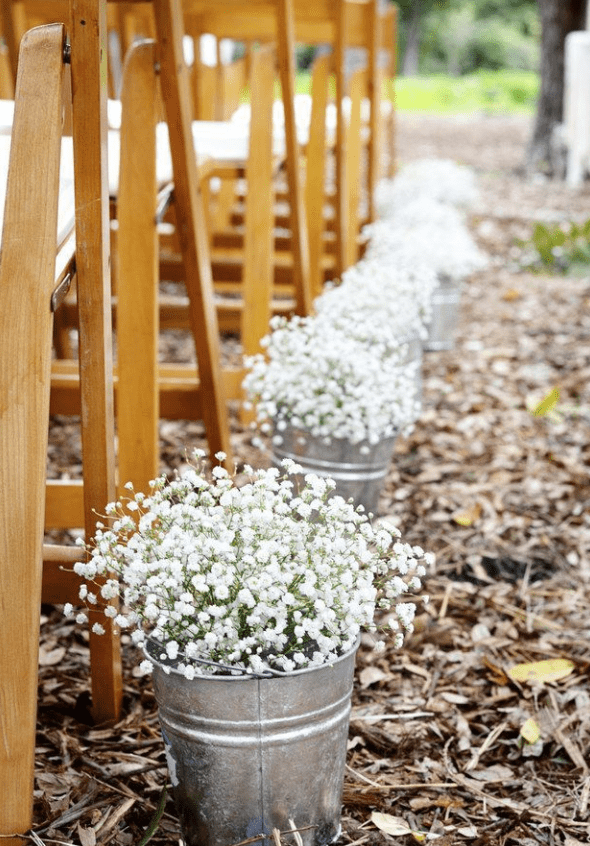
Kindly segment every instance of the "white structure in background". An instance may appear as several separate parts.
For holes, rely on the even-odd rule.
[[[217,38],[211,34],[202,34],[200,41],[201,60],[205,65],[216,66],[218,61]],[[222,64],[228,64],[232,62],[234,43],[231,39],[220,39],[219,46],[219,56]],[[187,63],[192,64],[192,60]]]
[[[565,47],[564,104],[564,121],[565,141],[567,148],[566,181],[572,187],[579,186],[590,173],[590,30],[569,33],[566,38]]]

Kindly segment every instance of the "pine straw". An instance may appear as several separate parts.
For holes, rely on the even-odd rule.
[[[531,846],[535,844],[574,846],[590,841],[590,697],[588,693],[590,533],[589,505],[590,427],[590,280],[537,276],[517,271],[513,238],[527,232],[537,212],[584,211],[587,189],[565,195],[562,186],[522,184],[514,174],[528,129],[522,121],[400,120],[401,148],[421,156],[438,139],[434,154],[455,156],[458,149],[470,163],[481,162],[482,201],[472,220],[474,234],[495,260],[492,268],[472,279],[466,289],[456,350],[425,356],[424,412],[412,435],[399,443],[381,503],[409,540],[437,553],[436,569],[426,578],[431,603],[420,611],[415,632],[401,652],[374,653],[365,638],[358,657],[344,792],[342,845],[416,842],[416,836],[394,837],[380,832],[370,818],[374,811],[392,815],[440,845],[462,843],[478,846]],[[133,674],[134,657],[124,642],[125,704],[123,720],[113,728],[91,726],[88,713],[88,655],[86,635],[54,609],[44,609],[42,627],[34,843],[139,844],[162,809],[150,843],[176,844],[180,834],[171,798],[163,795],[167,774],[150,683]],[[508,670],[516,664],[563,657],[573,661],[573,672],[560,680],[536,685],[512,680]],[[186,448],[203,441],[201,424],[165,423],[161,431],[165,466],[178,466]],[[58,421],[53,432],[52,470],[57,475],[77,464],[66,421]],[[536,418],[530,410],[555,386],[561,397],[554,414]],[[257,461],[249,435],[234,424],[234,445],[240,459]],[[531,716],[542,733],[538,744],[527,744],[519,733]],[[274,843],[297,844],[296,833],[275,833]]]

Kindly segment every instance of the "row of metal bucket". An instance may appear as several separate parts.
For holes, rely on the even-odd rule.
[[[465,211],[476,204],[478,193],[474,174],[471,169],[443,159],[423,159],[408,164],[391,180],[382,180],[375,195],[379,220],[365,228],[368,244],[365,257],[393,268],[404,266],[417,278],[420,265],[430,270],[433,287],[422,287],[422,291],[431,291],[426,300],[416,287],[416,300],[421,298],[422,324],[411,331],[416,336],[399,342],[407,345],[408,353],[402,357],[401,365],[412,369],[415,395],[414,423],[420,416],[422,401],[422,354],[453,350],[459,318],[462,291],[466,276],[487,266],[487,259],[474,242],[465,221]],[[379,500],[383,485],[390,468],[396,437],[390,437],[373,446],[366,441],[356,444],[334,438],[329,442],[294,427],[282,432],[282,443],[273,445],[274,462],[277,467],[283,458],[288,457],[298,461],[306,471],[332,477],[337,485],[335,492],[363,506],[367,512],[378,513]],[[395,286],[384,297],[395,295]],[[429,286],[425,275],[424,286]]]
[[[354,444],[345,439],[332,438],[328,443],[325,438],[315,437],[308,432],[293,426],[288,426],[282,433],[282,441],[273,445],[273,465],[280,468],[284,459],[292,459],[302,466],[304,472],[332,478],[336,484],[335,493],[347,499],[352,498],[356,505],[362,505],[367,513],[378,514],[380,496],[389,470],[397,436],[386,438],[376,444],[370,444],[366,441]],[[453,350],[460,309],[461,286],[446,276],[432,294],[432,317],[427,338],[423,341],[418,336],[406,342],[408,351],[403,365],[412,370],[415,386],[416,416],[419,416],[422,402],[422,364],[423,352]]]

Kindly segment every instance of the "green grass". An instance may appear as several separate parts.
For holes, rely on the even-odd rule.
[[[296,77],[296,93],[311,93],[311,75],[310,71],[298,71]]]
[[[512,70],[482,71],[459,77],[436,75],[412,78],[408,77],[399,77],[396,81],[396,103],[399,111],[421,111],[439,113],[462,113],[476,111],[499,113],[532,113],[535,107],[539,84],[539,76],[532,72]]]
[[[513,70],[482,71],[458,77],[439,74],[419,77],[397,77],[395,85],[397,110],[402,111],[445,113],[487,112],[492,113],[534,113],[539,87],[539,76],[533,72]],[[310,93],[311,79],[309,71],[299,71],[296,78],[296,93]],[[275,96],[280,97],[280,88],[277,83]]]

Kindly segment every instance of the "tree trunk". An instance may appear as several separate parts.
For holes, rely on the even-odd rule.
[[[402,69],[402,76],[417,76],[419,68],[420,27],[421,19],[422,4],[421,0],[415,0],[412,9],[412,14],[408,29]]]
[[[555,129],[563,120],[565,38],[568,32],[585,29],[586,21],[586,0],[537,0],[539,8],[542,28],[541,51],[541,85],[533,134],[527,152],[527,172],[542,172],[549,176],[557,175],[559,154],[555,142]]]

